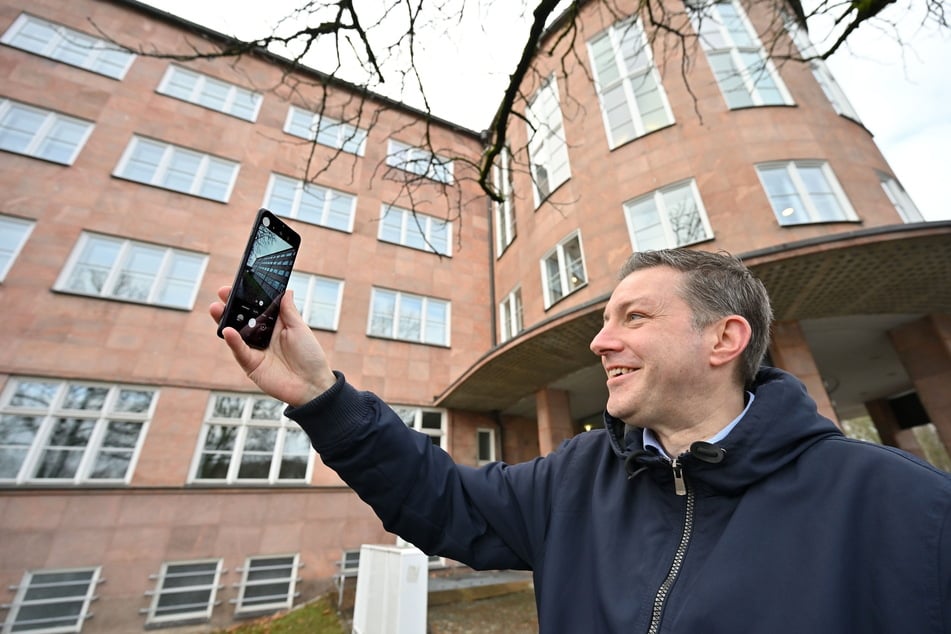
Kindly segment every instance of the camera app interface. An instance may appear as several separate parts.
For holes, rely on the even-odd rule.
[[[257,347],[266,347],[278,313],[280,301],[286,288],[296,255],[296,249],[273,230],[269,218],[265,215],[256,227],[255,236],[247,260],[243,265],[234,290],[234,304],[229,325],[237,329],[248,344]]]

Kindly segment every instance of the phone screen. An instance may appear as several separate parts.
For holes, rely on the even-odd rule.
[[[300,236],[270,211],[262,208],[258,213],[231,291],[225,310],[219,323],[218,335],[222,336],[223,329],[230,326],[236,329],[249,346],[262,349],[269,345],[279,310],[280,302],[287,288],[289,279],[300,246]]]

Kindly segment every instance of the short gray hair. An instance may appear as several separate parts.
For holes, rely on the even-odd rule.
[[[669,267],[685,274],[684,282],[680,291],[682,298],[692,310],[694,327],[703,328],[723,317],[734,314],[745,318],[752,328],[751,340],[741,355],[740,372],[744,385],[750,386],[767,352],[773,315],[769,297],[765,287],[738,258],[722,251],[717,253],[680,248],[674,249],[634,252],[620,269],[619,280],[638,270],[661,266]]]

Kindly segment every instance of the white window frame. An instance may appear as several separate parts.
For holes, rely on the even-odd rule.
[[[690,16],[724,99],[730,109],[748,107],[778,105],[793,105],[793,100],[772,61],[766,54],[754,28],[740,4],[734,0],[720,0],[711,4],[705,4],[701,7],[704,13],[688,4]],[[736,41],[720,11],[720,7],[728,5],[733,8],[749,44],[741,43]],[[766,101],[759,85],[760,77],[763,73],[770,80],[778,93],[779,101]],[[731,103],[732,91],[726,83],[739,80],[750,103]],[[728,76],[718,72],[711,58],[712,55],[721,55],[729,58],[732,71]],[[723,42],[723,46],[714,46],[709,37],[710,33]],[[756,65],[748,65],[743,56],[756,56]]]
[[[443,219],[391,205],[382,204],[377,237],[380,241],[450,257],[452,253],[453,221]],[[399,223],[398,236],[391,236],[388,229],[395,229],[393,219]],[[443,233],[443,239],[439,240],[439,232]]]
[[[176,309],[191,310],[196,300],[207,264],[208,255],[171,247],[89,232],[82,232],[53,288],[57,291],[66,293]],[[127,269],[134,261],[136,249],[162,252],[161,263],[158,269],[150,272],[153,276],[146,298],[142,300],[117,294]],[[102,276],[102,286],[95,292],[70,287],[71,280],[80,266],[98,270]],[[190,295],[183,304],[162,302],[161,297],[169,282],[182,282],[192,281]],[[107,268],[96,262],[81,261],[88,248],[93,249],[97,246],[115,248],[114,258]],[[193,280],[172,278],[178,258],[198,260],[196,275]]]
[[[521,293],[521,287],[516,287],[501,301],[499,307],[500,339],[500,343],[510,340],[524,330],[524,310]]]
[[[328,116],[323,116],[318,113],[291,105],[286,116],[283,131],[289,134],[352,154],[359,156],[364,156],[367,141],[368,131],[364,129]],[[302,119],[310,119],[306,126],[302,126]],[[301,127],[306,127],[306,131]]]
[[[571,177],[570,164],[556,79],[553,74],[539,88],[525,112],[535,209]]]
[[[292,270],[289,281],[289,288],[294,291],[294,301],[305,322],[312,328],[334,331],[338,329],[345,281],[341,280]],[[315,292],[317,285],[332,285],[336,287],[333,305],[333,314],[330,324],[318,321],[318,316],[322,313],[318,310],[319,304]]]
[[[639,19],[635,16],[618,22],[587,42],[587,46],[599,99],[604,127],[609,145],[612,149],[655,130],[674,124],[674,117],[659,74],[653,61],[653,54]],[[660,108],[656,108],[650,113],[642,112],[639,100],[655,92]],[[599,63],[599,50],[605,42],[610,52],[609,66]],[[609,104],[608,97],[621,89],[623,96],[623,104]],[[620,109],[624,120],[612,126],[612,112]],[[661,112],[657,120],[648,119],[646,115]],[[605,77],[607,70],[613,70],[617,77]],[[632,48],[640,51],[632,58],[628,55]],[[622,126],[631,130],[624,134],[620,133]],[[631,60],[637,64],[629,68]]]
[[[903,223],[916,223],[925,221],[923,216],[909,195],[897,179],[888,174],[879,171],[877,173],[883,190],[895,208]]]
[[[157,387],[26,377],[11,377],[0,396],[0,419],[9,418],[12,423],[29,421],[33,428],[31,442],[9,442],[0,437],[0,447],[8,451],[22,452],[23,458],[15,475],[0,473],[0,483],[19,485],[30,484],[59,485],[130,485],[160,394]],[[84,445],[57,444],[57,427],[60,422],[85,424],[89,434]],[[94,476],[98,461],[111,454],[121,454],[128,459],[124,474],[120,477],[103,478]],[[61,456],[64,463],[72,457],[73,473],[67,477],[41,477],[36,474],[43,465],[48,452],[52,457]],[[73,391],[85,389],[101,394],[102,404],[97,408],[68,407],[67,399]],[[137,436],[133,445],[110,444],[110,425],[115,424],[138,425]],[[121,395],[132,393],[151,393],[148,407],[143,411],[129,411],[122,407]],[[33,384],[41,386],[45,402],[34,404],[23,402],[30,394],[18,394],[21,384]],[[10,439],[18,440],[16,434]],[[19,433],[24,434],[25,426]]]
[[[445,409],[397,404],[391,406],[407,427],[430,437],[433,444],[447,451],[447,440],[448,414]],[[427,419],[431,421],[435,416],[439,416],[439,426],[437,427],[427,424]]]
[[[149,576],[156,581],[155,589],[144,594],[153,597],[147,610],[146,625],[158,624],[199,622],[210,620],[214,608],[216,604],[216,597],[222,572],[222,559],[209,559],[174,561],[163,562],[159,574]],[[195,604],[195,609],[188,612],[178,612],[171,614],[160,614],[160,603],[165,596],[196,591],[208,591],[208,600],[203,604]],[[199,573],[191,573],[196,576],[201,575],[213,574],[213,579],[211,583],[205,583],[188,586],[176,586],[165,588],[165,581],[175,575],[181,574],[174,570],[178,567],[195,566],[203,564],[209,565],[209,570]],[[210,566],[214,566],[214,571],[210,570]],[[168,571],[172,568],[173,572]]]
[[[849,118],[857,122],[861,122],[857,112],[854,108],[824,60],[816,58],[808,61],[814,77],[828,100],[838,114]],[[801,27],[796,18],[784,11],[783,18],[787,32],[803,58],[815,57],[817,53],[808,33]]]
[[[575,231],[562,240],[552,249],[547,252],[540,260],[540,265],[545,305],[546,310],[587,285],[587,277],[583,246],[580,231]],[[567,252],[567,246],[576,241],[580,255],[581,272],[583,277],[576,283],[572,284]],[[557,295],[551,287],[549,280],[547,264],[548,260],[553,260],[557,263],[559,280],[562,288],[561,294]]]
[[[451,319],[451,302],[447,300],[389,289],[373,287],[371,291],[371,297],[367,328],[368,336],[443,347],[450,347]],[[413,339],[400,336],[401,309],[405,301],[419,300],[421,304],[420,314],[419,339]],[[444,341],[427,340],[427,327],[430,321],[427,317],[429,303],[437,303],[444,307],[446,320],[444,325],[445,337]],[[386,319],[390,322],[388,333],[381,332],[379,327],[374,327],[374,320],[377,314],[376,307],[383,296],[392,296],[393,314],[388,314]]]
[[[357,197],[341,190],[284,176],[273,172],[269,179],[263,206],[278,215],[335,230],[352,234],[353,230]],[[338,226],[330,222],[332,209],[336,200],[343,200],[348,203],[349,210],[345,226]],[[305,194],[311,201],[320,203],[319,218],[314,219],[308,216],[302,216],[303,205]],[[293,192],[290,197],[283,195],[287,189]],[[275,198],[278,191],[282,191],[282,197]]]
[[[476,456],[477,464],[480,466],[497,461],[496,436],[496,430],[492,428],[480,428],[476,429]],[[487,441],[489,452],[488,456],[482,455],[482,442],[481,440],[484,435],[489,437]]]
[[[0,99],[0,150],[23,155],[64,165],[72,165],[85,145],[95,126],[90,122],[63,114],[8,99]],[[42,116],[39,126],[34,129],[18,130],[21,134],[32,136],[22,149],[9,145],[4,139],[6,130],[12,130],[9,117],[19,111]],[[79,140],[66,142],[56,136],[63,125],[82,128]],[[55,158],[47,153],[46,149],[54,141],[65,147],[72,145],[72,151],[66,159]]]
[[[25,572],[20,584],[9,589],[16,590],[16,595],[12,603],[8,607],[10,611],[2,629],[2,634],[9,634],[13,632],[29,632],[33,634],[52,634],[72,632],[80,632],[86,619],[91,618],[90,603],[98,598],[95,594],[98,584],[102,582],[100,566],[93,567],[58,569],[39,569]],[[81,602],[81,606],[77,614],[69,618],[42,618],[41,621],[50,621],[61,624],[25,629],[16,627],[27,622],[36,623],[35,619],[21,619],[22,611],[39,610],[46,612],[41,606],[59,606]],[[86,589],[81,592],[70,596],[62,596],[63,588],[80,585],[77,581],[68,579],[69,577],[89,573],[89,580],[84,583]],[[49,598],[26,598],[41,588],[56,588],[56,596]],[[61,581],[52,580],[37,583],[37,577],[60,575],[65,578]]]
[[[286,405],[268,396],[258,394],[215,392],[209,397],[190,472],[188,483],[244,486],[257,485],[294,484],[305,485],[311,481],[315,453],[301,427],[283,415]],[[307,462],[303,474],[298,477],[281,477],[280,473],[286,457],[285,449],[292,446],[289,438],[295,438],[307,446]],[[241,477],[241,469],[245,458],[266,455],[270,456],[267,477]],[[240,413],[236,416],[216,416],[216,405],[220,399],[232,399],[240,404]],[[210,462],[227,461],[224,477],[202,477],[201,473],[206,457]],[[216,434],[221,430],[233,434],[230,447],[207,446],[213,429]],[[273,432],[273,447],[267,452],[254,448],[255,434]],[[277,415],[270,418],[253,418],[258,401]],[[290,455],[299,457],[304,455],[299,452]],[[253,459],[246,464],[253,467]]]
[[[508,148],[504,147],[499,154],[497,162],[492,167],[493,184],[497,193],[503,198],[502,202],[493,201],[496,245],[496,256],[500,257],[517,236],[517,230],[514,205],[514,198],[512,181],[511,160],[511,153]]]
[[[647,194],[625,202],[623,207],[633,251],[642,251],[650,249],[675,248],[694,244],[712,239],[714,235],[695,180],[693,178],[668,185]],[[691,198],[702,235],[681,241],[680,231],[674,224],[674,218],[678,217],[670,207],[672,196],[683,192],[688,190]],[[642,245],[638,243],[637,233],[639,228],[635,224],[632,210],[634,206],[649,201],[652,206],[662,230],[664,241],[662,245]]]
[[[260,93],[188,68],[172,64],[167,69],[156,91],[161,94],[248,121],[256,121],[263,99]],[[210,87],[219,87],[225,90],[224,102],[217,105],[206,90]],[[191,87],[187,94],[174,88],[183,77],[191,83]],[[238,106],[241,100],[247,100],[249,105],[248,112]]]
[[[410,145],[394,139],[389,139],[386,160],[386,164],[390,167],[433,180],[440,183],[453,184],[454,166],[453,160],[439,155],[424,149]]]
[[[112,176],[140,183],[221,202],[228,202],[238,175],[240,164],[234,161],[169,143],[134,135],[125,150]],[[161,155],[155,164],[138,161],[152,172],[146,177],[131,173],[140,147],[149,145],[161,151]],[[202,191],[207,182],[215,182],[207,180],[212,168],[231,170],[222,195],[213,195]],[[191,175],[191,182],[185,187],[173,186],[166,183],[166,179],[171,175],[187,174]],[[184,157],[197,158],[199,164],[193,169],[187,166],[177,167],[176,160]]]
[[[301,566],[298,553],[275,555],[259,555],[246,558],[244,566],[239,569],[241,580],[237,586],[239,595],[234,599],[236,616],[241,616],[290,609],[299,593],[296,593],[296,585],[299,580],[298,570]],[[248,592],[256,587],[273,586],[278,584],[286,584],[286,590],[281,594],[266,595],[262,597],[248,596]],[[282,571],[287,569],[288,575],[284,577],[270,576],[266,571]],[[264,578],[257,578],[257,573],[265,572]],[[290,563],[282,564],[277,561],[290,559]]]
[[[764,191],[778,223],[782,226],[794,226],[820,223],[857,221],[858,217],[838,181],[827,162],[819,160],[798,160],[794,161],[779,161],[756,164],[756,169]],[[795,211],[788,214],[783,209],[779,209],[770,196],[763,173],[764,170],[785,170],[787,183],[795,189],[795,193],[803,203],[806,219],[795,221],[784,220],[795,215]],[[821,218],[815,204],[811,199],[807,188],[798,172],[799,168],[819,168],[830,190],[843,215],[837,218]]]
[[[135,54],[119,49],[116,45],[65,26],[24,13],[18,17],[0,39],[1,43],[73,66],[118,80],[122,80],[135,58]],[[24,30],[32,26],[49,29],[48,38],[35,45],[36,41],[24,35]],[[123,64],[113,64],[103,65],[99,62],[109,55],[126,58]],[[87,53],[81,60],[69,60],[66,54],[78,52],[84,49]]]
[[[30,236],[36,224],[35,220],[0,214],[0,283],[4,282],[6,277]],[[8,241],[9,236],[10,248],[4,246]]]

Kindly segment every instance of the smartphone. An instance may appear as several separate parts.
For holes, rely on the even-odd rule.
[[[287,288],[289,279],[300,245],[300,235],[267,209],[260,209],[253,226],[223,314],[219,322],[218,336],[222,338],[225,327],[234,327],[249,346],[264,350],[269,345],[278,314],[281,300]]]

